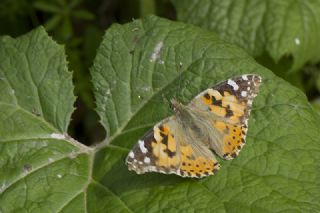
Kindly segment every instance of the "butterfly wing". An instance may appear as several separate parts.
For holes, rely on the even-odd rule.
[[[230,79],[202,92],[192,100],[188,106],[195,109],[202,111],[202,112],[207,111],[207,119],[213,127],[211,135],[210,147],[221,157],[228,160],[235,158],[239,153],[244,145],[248,126],[247,122],[249,117],[253,101],[257,95],[261,81],[261,77],[253,74],[248,74]]]
[[[214,174],[220,167],[209,147],[213,149],[219,156],[229,160],[235,158],[239,153],[245,143],[246,134],[248,126],[247,122],[251,111],[252,103],[258,92],[261,81],[261,77],[257,75],[250,74],[237,77],[221,83],[204,91],[194,98],[188,106],[191,109],[186,110],[193,115],[193,122],[184,122],[183,116],[172,116],[162,121],[156,125],[142,137],[129,153],[126,160],[129,170],[134,170],[139,174],[147,172],[159,172],[168,174],[173,173],[185,177],[203,177]],[[192,126],[187,126],[190,124],[196,124]],[[199,129],[196,127],[204,127]]]
[[[134,170],[139,174],[147,172],[159,172],[168,174],[173,173],[185,177],[194,177],[199,178],[214,174],[219,169],[219,165],[209,148],[201,144],[195,144],[188,135],[188,132],[184,131],[181,125],[175,116],[171,116],[153,127],[155,128],[148,131],[138,142],[129,153],[126,160],[129,170]]]

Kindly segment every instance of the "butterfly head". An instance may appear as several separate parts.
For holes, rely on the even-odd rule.
[[[177,115],[181,114],[184,110],[185,111],[186,106],[179,102],[173,99],[169,102],[171,102],[171,107],[176,114]]]

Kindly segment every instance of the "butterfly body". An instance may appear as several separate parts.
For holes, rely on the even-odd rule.
[[[187,105],[178,102],[173,99],[172,104],[175,115],[167,118],[157,124],[142,137],[129,153],[126,160],[129,170],[134,170],[139,174],[151,171],[170,174],[173,173],[185,177],[195,177],[199,178],[214,174],[219,170],[220,166],[213,153],[212,150],[223,159],[230,160],[238,155],[245,143],[245,138],[248,127],[247,121],[249,116],[253,100],[257,95],[259,86],[261,82],[261,77],[257,75],[249,74],[233,78],[219,84],[202,92],[198,95]]]
[[[221,135],[213,126],[210,121],[216,120],[217,121],[223,121],[223,118],[214,114],[207,110],[201,108],[194,105],[188,105],[186,106],[174,100],[173,99],[172,103],[174,107],[175,114],[177,122],[180,126],[180,128],[184,129],[185,135],[188,141],[197,141],[205,146],[210,147],[211,141],[215,141],[217,137],[221,137]]]

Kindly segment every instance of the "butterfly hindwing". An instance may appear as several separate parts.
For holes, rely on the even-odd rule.
[[[128,165],[129,170],[133,170],[139,173],[143,173],[152,171],[164,173],[177,173],[179,169],[181,158],[180,160],[179,145],[177,142],[178,137],[171,132],[176,131],[176,124],[175,117],[171,116],[156,125],[145,134],[138,142],[129,153],[126,161]]]
[[[244,145],[248,126],[247,122],[249,117],[253,101],[258,92],[261,81],[261,77],[253,74],[244,75],[231,79],[230,79],[204,91],[194,98],[189,105],[189,106],[209,112],[208,119],[212,121],[213,128],[222,134],[222,137],[218,137],[210,142],[212,149],[221,157],[228,160],[235,158],[239,153]],[[213,131],[213,134],[217,134],[217,131]]]

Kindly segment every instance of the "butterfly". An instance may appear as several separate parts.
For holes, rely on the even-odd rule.
[[[225,81],[205,90],[196,96],[187,106],[174,100],[171,101],[175,114],[161,121],[146,133],[134,146],[127,156],[126,161],[129,170],[133,170],[139,174],[147,172],[158,172],[168,174],[176,174],[183,177],[189,177],[200,178],[215,174],[220,168],[220,164],[216,159],[214,153],[225,160],[231,160],[238,156],[246,142],[246,136],[248,128],[248,120],[252,106],[253,100],[257,96],[262,79],[259,75],[251,74],[245,74]]]

